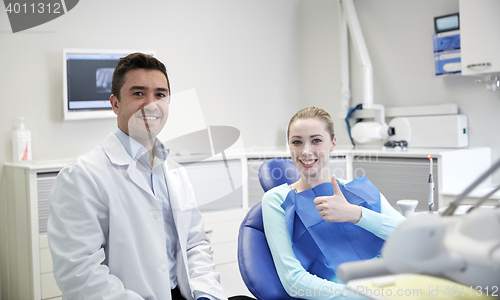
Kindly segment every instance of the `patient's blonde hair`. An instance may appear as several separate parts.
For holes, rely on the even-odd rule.
[[[334,125],[330,115],[324,110],[320,108],[314,107],[308,107],[302,109],[295,114],[291,119],[288,125],[287,136],[287,140],[289,140],[289,133],[291,124],[296,121],[300,119],[316,118],[320,120],[324,121],[326,130],[330,135],[331,139],[333,140],[335,136],[334,131]]]

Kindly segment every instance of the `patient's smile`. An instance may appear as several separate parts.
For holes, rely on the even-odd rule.
[[[299,159],[300,163],[306,168],[310,168],[314,166],[313,165],[317,162],[317,159],[309,160],[303,160]]]

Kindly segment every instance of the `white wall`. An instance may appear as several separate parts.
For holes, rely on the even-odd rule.
[[[239,128],[245,147],[273,147],[278,144],[284,144],[284,127],[290,115],[299,108],[298,56],[296,48],[297,30],[298,0],[182,0],[109,1],[83,0],[67,14],[50,22],[26,31],[12,34],[5,9],[0,11],[0,136],[0,250],[4,249],[5,219],[5,201],[3,163],[12,161],[10,135],[19,117],[24,115],[26,127],[32,130],[33,160],[71,159],[89,150],[116,128],[114,119],[64,122],[62,108],[62,48],[147,49],[156,50],[158,58],[166,64],[173,93],[196,88],[207,125],[225,125]],[[6,274],[2,274],[2,293],[6,299]],[[3,263],[6,251],[0,251]]]
[[[493,92],[486,89],[484,85],[476,84],[475,78],[462,76],[436,77],[432,74],[434,70],[432,51],[433,17],[458,12],[458,0],[417,1],[413,0],[354,0],[355,5],[373,66],[374,84],[374,101],[387,107],[402,106],[429,105],[453,102],[458,104],[460,112],[467,115],[469,124],[469,145],[473,147],[482,146],[491,147],[493,161],[500,159],[500,139],[496,138],[500,123],[500,91]],[[344,118],[338,116],[340,105],[340,70],[338,2],[329,0],[300,1],[300,56],[302,96],[306,106],[319,106],[328,110],[335,120],[338,145],[350,145]],[[351,44],[351,85],[354,103],[362,103],[362,84],[358,57]],[[500,181],[500,174],[496,174],[495,181]]]

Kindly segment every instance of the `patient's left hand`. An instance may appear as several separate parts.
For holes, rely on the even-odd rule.
[[[334,196],[328,196],[318,197],[314,199],[314,203],[316,204],[316,208],[319,212],[320,216],[326,221],[331,222],[347,222],[358,223],[362,216],[362,211],[360,206],[354,205],[349,203],[345,198],[334,176],[333,175],[331,181],[333,188],[334,192]]]

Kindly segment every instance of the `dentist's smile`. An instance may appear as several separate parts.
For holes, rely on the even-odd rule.
[[[149,126],[156,124],[162,117],[162,115],[155,111],[149,111],[149,112],[143,108],[136,113],[136,117],[144,122],[147,127],[149,128]]]
[[[159,119],[159,117],[149,116],[144,116],[146,117],[140,116],[139,118],[146,120],[155,120]]]

